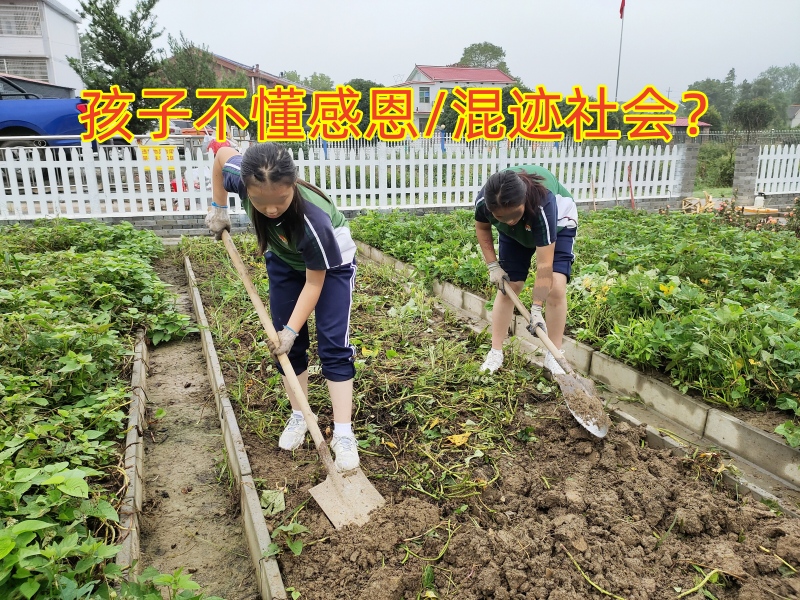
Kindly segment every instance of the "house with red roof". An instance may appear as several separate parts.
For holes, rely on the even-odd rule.
[[[414,91],[414,120],[421,133],[428,122],[435,99],[440,89],[445,89],[451,92],[454,87],[466,88],[471,87],[496,87],[500,88],[516,83],[514,79],[499,69],[475,67],[415,65],[414,69],[405,82],[398,84],[392,87],[411,87]],[[447,101],[452,101],[449,94]]]
[[[673,135],[685,136],[688,128],[688,118],[676,118],[675,123],[668,125]],[[711,124],[701,121],[696,121],[700,131],[699,135],[709,134],[711,128]]]

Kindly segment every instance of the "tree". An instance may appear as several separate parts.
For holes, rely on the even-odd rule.
[[[307,87],[320,91],[334,90],[334,82],[332,78],[322,73],[313,72],[311,76],[305,78],[303,83]]]
[[[723,128],[723,121],[720,113],[718,109],[713,106],[709,106],[706,112],[702,116],[700,120],[707,123],[711,126],[710,131],[721,131]]]
[[[731,69],[725,82],[715,79],[708,78],[704,80],[691,83],[686,90],[701,91],[707,96],[710,105],[716,106],[725,121],[729,118],[731,110],[735,103],[735,95],[736,89],[734,84],[735,80],[735,72]],[[691,103],[692,109],[696,104]]]
[[[213,88],[218,86],[217,76],[214,70],[214,61],[213,56],[205,46],[198,46],[187,40],[181,32],[178,39],[169,35],[168,40],[171,56],[164,61],[162,67],[162,76],[167,87],[186,89],[187,93],[186,106],[191,109],[193,118],[198,118],[206,112],[213,102],[208,99],[198,99],[195,92],[199,88]]]
[[[309,77],[302,78],[297,71],[292,70],[283,72],[283,78],[303,86],[319,91],[326,91],[335,89],[334,82],[332,78],[322,73],[313,72]]]
[[[287,71],[282,73],[282,77],[297,84],[302,84],[302,79],[297,71],[291,70],[293,71]]]
[[[119,0],[80,0],[80,16],[88,21],[84,59],[68,58],[69,64],[81,78],[88,89],[108,90],[115,83],[124,92],[134,93],[136,99],[131,105],[133,116],[128,127],[134,134],[146,133],[153,123],[148,120],[141,120],[136,117],[136,109],[157,105],[154,101],[141,99],[141,91],[147,87],[154,87],[158,84],[156,76],[160,65],[160,58],[152,43],[164,32],[156,30],[156,21],[153,9],[159,0],[139,0],[127,17],[118,11]]]
[[[770,81],[773,89],[777,92],[791,93],[794,88],[800,83],[800,66],[794,63],[792,63],[784,67],[771,66],[759,75],[759,79],[763,78]]]
[[[738,98],[739,102],[753,100],[760,98],[768,100],[773,96],[773,89],[772,82],[766,77],[760,76],[751,82],[744,80],[740,86]]]
[[[731,68],[723,82],[723,90],[724,96],[729,103],[729,104],[724,107],[726,113],[729,113],[738,98],[737,97],[738,92],[736,84],[736,73],[734,68]]]
[[[507,74],[510,73],[505,61],[505,52],[502,47],[486,42],[472,44],[464,49],[458,64],[470,67],[497,68]]]
[[[754,99],[752,92],[752,83],[745,79],[744,79],[738,88],[738,103],[749,101]]]
[[[356,78],[344,83],[350,86],[355,90],[361,93],[361,98],[358,103],[357,109],[363,111],[363,116],[358,126],[362,133],[365,132],[370,120],[370,89],[377,87],[384,87],[383,85],[370,80]]]
[[[769,125],[777,115],[775,108],[767,99],[759,98],[754,100],[744,100],[739,102],[734,108],[731,115],[731,122],[738,125],[742,128],[749,131],[754,131],[763,129]]]

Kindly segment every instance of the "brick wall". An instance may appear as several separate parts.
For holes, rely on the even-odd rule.
[[[738,146],[735,155],[735,167],[733,183],[733,189],[737,194],[737,203],[741,206],[753,205],[754,201],[760,146],[756,144]]]

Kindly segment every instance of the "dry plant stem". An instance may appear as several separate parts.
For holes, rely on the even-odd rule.
[[[712,569],[699,584],[692,588],[683,592],[676,597],[681,598],[696,592],[703,588],[713,575],[717,573],[724,573],[719,569]]]
[[[716,569],[724,575],[732,577],[744,581],[747,577],[747,573],[739,575],[732,573],[727,572],[721,569]],[[686,559],[678,559],[677,562],[683,562],[691,564],[702,568],[709,569],[713,568],[708,565],[702,564],[692,560]]]
[[[603,589],[593,582],[586,574],[582,569],[578,563],[564,545],[560,544],[561,549],[566,553],[585,580],[593,587],[603,594],[611,597],[617,600],[626,600],[621,597],[607,591]]]
[[[793,567],[786,561],[782,558],[773,552],[768,549],[764,548],[763,546],[759,546],[759,549],[766,553],[774,556],[784,564],[788,568],[794,573],[796,574],[797,570]]]

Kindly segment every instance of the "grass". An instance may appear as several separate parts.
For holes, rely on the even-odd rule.
[[[705,198],[704,191],[711,195],[713,199],[724,198],[731,198],[733,194],[733,187],[705,187],[696,189],[692,192],[692,196],[703,199]]]

